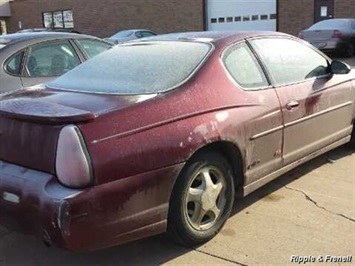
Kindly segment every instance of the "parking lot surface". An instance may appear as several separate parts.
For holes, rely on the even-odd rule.
[[[0,226],[0,266],[7,265],[122,265],[136,264],[153,265],[161,264],[172,265],[184,264],[194,265],[198,264],[221,265],[297,265],[297,259],[314,259],[317,265],[338,265],[334,262],[318,263],[319,258],[325,259],[329,256],[352,256],[352,261],[341,265],[355,265],[355,150],[344,146],[323,155],[299,167],[277,179],[243,199],[237,199],[231,216],[224,228],[215,238],[208,243],[193,249],[180,246],[172,242],[166,235],[162,235],[94,252],[76,254],[53,247],[48,248],[38,239],[13,232]],[[355,66],[355,58],[342,60],[350,64]]]

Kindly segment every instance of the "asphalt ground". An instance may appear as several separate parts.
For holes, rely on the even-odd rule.
[[[73,253],[53,247],[48,248],[38,239],[32,236],[24,235],[0,227],[0,266],[7,265],[120,265],[157,265],[161,264],[174,265],[302,265],[355,265],[355,150],[343,146],[312,160],[275,180],[243,199],[238,199],[235,203],[232,215],[221,232],[212,240],[206,244],[194,249],[183,247],[173,243],[165,234],[106,249],[88,253]],[[340,59],[355,67],[355,57],[348,59]],[[352,258],[351,262],[335,262],[341,259],[348,260]]]

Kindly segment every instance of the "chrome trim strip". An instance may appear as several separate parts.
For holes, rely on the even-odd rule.
[[[322,111],[305,117],[299,119],[285,124],[285,128],[288,127],[292,126],[299,123],[303,122],[307,120],[312,119],[316,117],[330,112],[336,110],[353,104],[353,101],[349,101],[349,102],[344,103],[333,107]]]
[[[271,134],[275,132],[283,129],[285,127],[282,125],[277,127],[276,127],[266,131],[262,132],[251,137],[250,140],[254,140],[261,137]]]

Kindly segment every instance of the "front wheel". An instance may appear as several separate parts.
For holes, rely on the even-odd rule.
[[[209,153],[201,153],[191,159],[184,167],[177,180],[171,197],[169,210],[168,223],[168,230],[177,241],[185,245],[193,246],[207,242],[219,232],[230,215],[234,199],[234,185],[231,167],[226,159],[221,154],[208,152]]]

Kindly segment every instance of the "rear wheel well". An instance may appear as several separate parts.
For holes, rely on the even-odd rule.
[[[201,148],[194,153],[192,157],[196,156],[198,154],[206,152],[216,152],[224,156],[230,165],[233,171],[233,174],[235,186],[236,196],[241,196],[241,189],[244,184],[244,165],[241,152],[238,147],[234,144],[230,142],[226,141],[219,141],[207,145]]]

